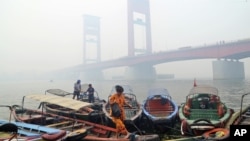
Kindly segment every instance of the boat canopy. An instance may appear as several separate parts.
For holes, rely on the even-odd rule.
[[[190,90],[189,95],[198,94],[208,94],[217,95],[218,97],[218,89],[214,87],[207,85],[198,85],[194,87]]]
[[[148,92],[148,96],[161,95],[169,97],[171,97],[167,89],[163,88],[151,88],[153,89],[149,89]]]
[[[60,89],[48,89],[50,90],[46,90],[45,93],[45,94],[48,93],[60,96],[72,95],[70,94],[73,94]]]
[[[74,110],[79,110],[80,108],[87,107],[92,105],[91,103],[79,101],[77,100],[73,100],[72,98],[56,96],[54,95],[50,95],[34,94],[29,94],[31,95],[27,95],[23,97],[23,103],[25,98],[25,97],[31,99],[44,103],[48,103],[57,105],[68,108]]]

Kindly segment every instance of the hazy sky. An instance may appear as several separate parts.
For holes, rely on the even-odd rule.
[[[127,55],[127,4],[126,0],[0,0],[0,73],[30,71],[38,72],[42,71],[51,70],[74,66],[82,63],[83,53],[83,15],[87,14],[101,17],[101,50],[102,60],[106,60],[113,59]],[[223,40],[227,42],[241,39],[250,38],[250,1],[246,0],[149,0],[150,4],[153,52],[177,49],[184,46],[194,46],[208,44],[214,44],[219,41]],[[203,76],[207,75],[211,77],[211,60],[200,60],[198,61],[189,61],[170,63],[163,66],[169,71],[166,73],[178,73],[178,76],[193,75],[198,75],[191,70],[186,70],[190,73],[176,70],[183,70],[184,64],[191,65],[197,64],[197,67],[208,70],[202,74],[199,75]],[[250,67],[250,59],[244,59],[246,69]]]

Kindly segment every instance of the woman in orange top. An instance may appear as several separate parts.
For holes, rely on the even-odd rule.
[[[125,118],[124,105],[128,105],[131,109],[133,107],[127,103],[126,104],[125,98],[123,94],[124,89],[121,86],[117,85],[115,87],[116,91],[117,92],[113,94],[109,99],[109,101],[111,105],[115,103],[117,103],[119,106],[121,114],[120,117],[116,117],[112,115],[112,110],[110,110],[110,114],[112,118],[112,121],[115,123],[117,131],[117,138],[120,133],[126,135],[126,137],[129,137],[129,133],[126,128],[123,122],[124,122]]]

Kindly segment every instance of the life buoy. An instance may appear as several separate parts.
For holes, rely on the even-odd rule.
[[[218,101],[218,97],[215,95],[211,95],[210,98],[210,102],[217,102]]]
[[[183,112],[185,116],[189,116],[190,114],[190,108],[186,103],[183,110]]]
[[[191,107],[192,101],[192,99],[190,98],[188,98],[187,103],[188,106]]]
[[[216,128],[205,132],[202,136],[204,139],[214,140],[218,140],[216,141],[227,139],[230,135],[230,133],[228,129],[224,128]]]
[[[224,113],[223,105],[221,104],[219,104],[218,107],[218,113],[219,117],[222,117]]]
[[[181,125],[181,134],[184,135],[192,135],[192,132],[188,125],[187,121],[186,120],[182,120]]]
[[[187,124],[186,120],[182,120],[181,125],[181,133],[182,135],[186,135],[188,131],[187,130]]]

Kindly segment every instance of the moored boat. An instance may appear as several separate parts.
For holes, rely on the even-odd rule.
[[[87,132],[83,138],[86,141],[129,141],[133,138],[137,141],[160,141],[159,136],[156,134],[138,135],[132,134],[129,138],[125,138],[125,135],[120,135],[117,139],[116,134],[116,129],[114,128],[99,124],[73,118],[61,116],[50,113],[29,109],[26,109],[26,111],[30,111],[31,115],[31,116],[40,114],[48,119],[51,122],[46,122],[46,118],[43,118],[43,122],[39,122],[38,124],[44,123],[42,124],[45,126],[63,130],[71,131],[65,139],[69,139],[65,141],[73,141],[78,140],[81,136],[68,137],[72,135],[71,134],[75,135],[76,132],[77,134],[79,130],[86,130]],[[26,122],[29,120],[25,120],[22,122]]]
[[[13,112],[12,112],[16,120],[19,121],[29,123],[31,122],[35,124],[41,125],[58,129],[63,130],[72,131],[76,133],[80,130],[84,129],[87,131],[87,135],[84,138],[84,140],[99,141],[130,141],[133,137],[137,141],[159,141],[159,137],[157,134],[143,135],[137,135],[133,134],[128,138],[125,137],[127,136],[121,135],[117,138],[116,137],[116,129],[114,128],[103,125],[100,123],[95,123],[84,120],[82,120],[72,117],[68,117],[56,114],[46,112],[45,110],[36,110],[15,105],[13,105]],[[76,102],[72,107],[72,108],[77,109],[82,106],[77,104],[79,103],[75,101],[77,100],[71,100]],[[47,103],[48,101],[44,99],[37,99],[38,101],[43,103],[43,102]],[[70,138],[71,140],[75,140],[75,137],[74,139]],[[83,102],[78,101],[81,103]]]
[[[235,114],[233,114],[232,119],[232,125],[250,125],[250,105],[249,105],[245,107],[244,107],[241,112],[239,111],[235,112]]]
[[[148,118],[152,123],[153,124],[157,124],[157,126],[173,127],[176,121],[177,114],[178,112],[178,108],[177,104],[173,101],[167,89],[163,88],[153,88],[148,90],[148,95],[147,99],[143,101],[142,107],[144,115],[148,117]]]
[[[61,140],[66,136],[66,132],[65,130],[61,130],[44,126],[33,124],[26,123],[22,122],[16,122],[10,121],[12,122],[5,120],[0,120],[0,126],[6,126],[3,128],[7,128],[11,126],[13,127],[16,126],[17,128],[17,136],[24,138],[26,139],[24,140],[31,140],[44,138],[42,139],[46,140],[53,140],[55,141],[60,139]]]
[[[207,85],[196,85],[196,82],[194,86],[190,91],[189,93],[186,97],[186,102],[182,104],[180,108],[179,109],[179,117],[181,121],[181,131],[183,135],[201,135],[205,132],[211,130],[215,128],[224,128],[226,123],[230,118],[234,111],[221,101],[217,88]]]
[[[124,122],[126,126],[133,126],[139,121],[142,114],[142,110],[141,105],[138,101],[135,94],[134,93],[131,87],[132,86],[126,85],[120,85],[122,86],[124,90],[123,92],[126,102],[132,106],[132,108],[130,107],[124,106],[125,114],[125,118]],[[116,93],[115,88],[115,86],[113,87],[112,88],[107,102],[103,104],[103,111],[108,119],[108,121],[112,122],[112,117],[110,115],[110,110],[111,110],[110,106],[109,99],[112,94]]]
[[[43,105],[46,111],[46,112],[51,113],[57,114],[65,116],[70,117],[74,116],[76,118],[90,121],[99,123],[102,120],[104,120],[104,113],[100,110],[96,110],[92,108],[93,104],[91,103],[81,101],[73,100],[72,98],[66,97],[62,97],[65,93],[59,89],[51,89],[46,91],[51,93],[54,92],[58,94],[52,95],[32,95],[26,96],[27,98],[36,99],[37,99],[46,103]],[[77,105],[81,105],[81,107],[78,106],[78,109],[71,108],[76,106]],[[56,92],[56,91],[61,92],[61,94]],[[61,95],[59,96],[55,96],[59,94]]]
[[[245,93],[247,94],[243,94],[241,98],[241,105],[240,110],[234,112],[230,118],[227,122],[224,128],[217,128],[207,131],[202,135],[204,139],[216,140],[217,141],[224,140],[228,140],[230,135],[230,126],[233,125],[250,125],[250,105],[243,107],[243,99],[245,96],[250,94],[250,93]]]
[[[232,125],[250,125],[250,105],[248,105],[243,108],[243,100],[245,96],[250,94],[250,93],[245,93],[247,94],[243,94],[241,100],[241,107],[239,111],[237,113],[236,111],[234,115],[233,113],[232,119],[230,119],[232,123]]]
[[[95,89],[94,94],[94,102],[90,107],[95,110],[101,111],[102,109],[102,105],[105,101],[106,100],[100,99],[100,98],[97,91]],[[45,95],[48,94],[56,95],[59,96],[64,97],[68,97],[73,95],[74,94],[61,89],[49,89],[45,91]],[[85,93],[87,89],[87,85],[89,84],[82,84],[81,87],[82,88],[81,91],[79,98],[80,98],[79,100],[84,102],[88,102],[88,95]]]

